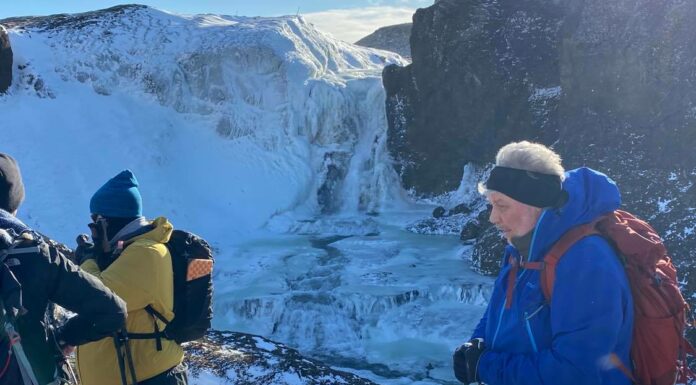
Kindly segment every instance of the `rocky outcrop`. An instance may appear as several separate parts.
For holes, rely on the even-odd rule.
[[[657,2],[646,0],[476,1],[441,0],[431,7],[416,12],[411,40],[413,63],[406,67],[387,66],[384,72],[390,134],[389,147],[406,186],[425,196],[456,189],[463,163],[482,165],[492,161],[497,149],[508,142],[521,139],[535,140],[554,146],[562,155],[567,169],[585,165],[604,171],[619,183],[626,208],[649,220],[664,237],[684,277],[689,298],[696,290],[696,269],[689,257],[696,245],[696,165],[692,151],[696,144],[696,73],[692,70],[696,54],[696,32],[688,21],[696,17],[696,3],[671,0]],[[477,239],[473,260],[484,271],[495,272],[500,256],[494,247],[498,236],[491,228]]]
[[[411,33],[412,23],[404,23],[380,28],[371,34],[354,43],[361,46],[380,49],[398,53],[400,55],[405,58],[411,58],[411,52],[409,40]]]
[[[124,14],[128,11],[142,9],[146,9],[148,6],[135,4],[124,4],[101,10],[87,12],[75,14],[58,14],[47,16],[30,16],[14,17],[3,19],[2,23],[11,28],[19,27],[20,28],[36,28],[48,30],[64,27],[70,27],[76,29],[81,29],[90,25],[98,24],[105,15],[109,15],[112,17],[117,17]]]
[[[208,384],[266,385],[281,384],[324,385],[335,384],[360,385],[375,385],[372,381],[361,378],[353,374],[333,369],[317,361],[303,357],[295,350],[259,336],[227,331],[210,331],[203,340],[190,343],[185,346],[187,356],[186,361],[189,367],[189,376],[196,381]]]
[[[499,143],[522,138],[551,141],[557,136],[549,117],[536,111],[541,104],[554,104],[554,95],[539,90],[553,89],[559,85],[558,51],[561,14],[560,7],[546,1],[473,1],[443,0],[428,8],[418,10],[414,16],[411,43],[413,63],[406,67],[388,66],[383,73],[383,81],[388,95],[389,147],[406,188],[414,188],[420,193],[435,194],[453,190],[460,180],[462,165],[468,162],[482,163],[490,161]]]
[[[0,94],[5,93],[10,86],[12,81],[12,76],[13,56],[8,34],[3,26],[0,24]]]

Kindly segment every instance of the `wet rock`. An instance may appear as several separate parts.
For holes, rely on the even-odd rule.
[[[464,241],[471,240],[476,238],[481,234],[482,226],[476,221],[470,221],[464,225],[460,233],[460,239]]]
[[[472,255],[472,269],[484,275],[497,275],[501,266],[500,262],[502,258],[506,242],[501,236],[499,232],[493,225],[481,230],[480,236],[476,240],[474,244],[474,249]]]
[[[441,235],[459,235],[463,226],[472,219],[468,216],[463,215],[459,215],[449,216],[445,216],[438,218],[431,217],[416,221],[406,226],[407,230],[418,234]]]
[[[463,203],[458,205],[457,205],[448,211],[447,214],[448,216],[459,214],[469,214],[472,210],[469,206],[469,205]]]
[[[8,35],[4,27],[0,24],[0,94],[6,92],[10,86],[12,81],[13,54]]]
[[[444,216],[446,212],[446,210],[444,207],[440,206],[439,206],[434,209],[432,214],[433,218],[440,218]]]

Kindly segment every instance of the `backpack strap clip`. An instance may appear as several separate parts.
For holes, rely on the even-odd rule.
[[[158,319],[167,325],[170,323],[163,315],[154,309],[151,305],[147,305],[145,309],[153,318],[154,329],[154,333],[128,333],[128,337],[132,339],[155,339],[157,352],[163,350],[162,343],[162,338],[167,338],[166,331],[161,331],[157,322]]]

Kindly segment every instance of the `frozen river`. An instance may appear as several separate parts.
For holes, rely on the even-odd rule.
[[[440,383],[454,380],[451,371],[451,351],[466,340],[485,308],[492,281],[471,271],[469,265],[470,246],[464,245],[456,236],[422,235],[404,231],[405,225],[423,213],[401,213],[357,218],[326,218],[316,221],[303,221],[295,227],[296,234],[268,234],[237,243],[218,260],[216,278],[215,328],[235,330],[262,335],[299,349],[304,354],[321,359],[334,366],[353,370],[380,383]]]

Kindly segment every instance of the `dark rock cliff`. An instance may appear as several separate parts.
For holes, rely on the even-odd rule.
[[[696,120],[696,31],[688,21],[696,18],[696,3],[674,0],[562,0],[558,1],[522,0],[443,0],[415,14],[411,43],[413,63],[406,67],[387,66],[384,73],[390,134],[389,147],[405,186],[422,195],[433,195],[456,189],[464,163],[484,166],[493,160],[498,148],[511,141],[525,139],[552,145],[563,157],[567,169],[586,165],[601,170],[617,181],[622,192],[625,208],[650,221],[662,234],[686,281],[687,297],[696,292],[696,270],[690,257],[696,245]],[[500,256],[496,233],[483,227],[476,243],[473,258],[477,269],[494,275]]]
[[[550,116],[556,111],[551,107],[540,109],[556,103],[554,92],[559,84],[559,58],[558,54],[561,8],[546,2],[443,0],[428,8],[418,10],[415,15],[411,39],[413,64],[404,68],[390,66],[383,71],[384,83],[388,96],[389,146],[405,186],[422,193],[441,193],[455,189],[460,179],[462,165],[467,162],[489,162],[499,144],[522,138],[551,141],[557,136],[557,130]]]
[[[410,45],[409,41],[411,33],[412,23],[404,23],[380,28],[371,34],[361,39],[355,43],[357,45],[391,51],[397,53],[403,57],[407,58],[411,57]]]

